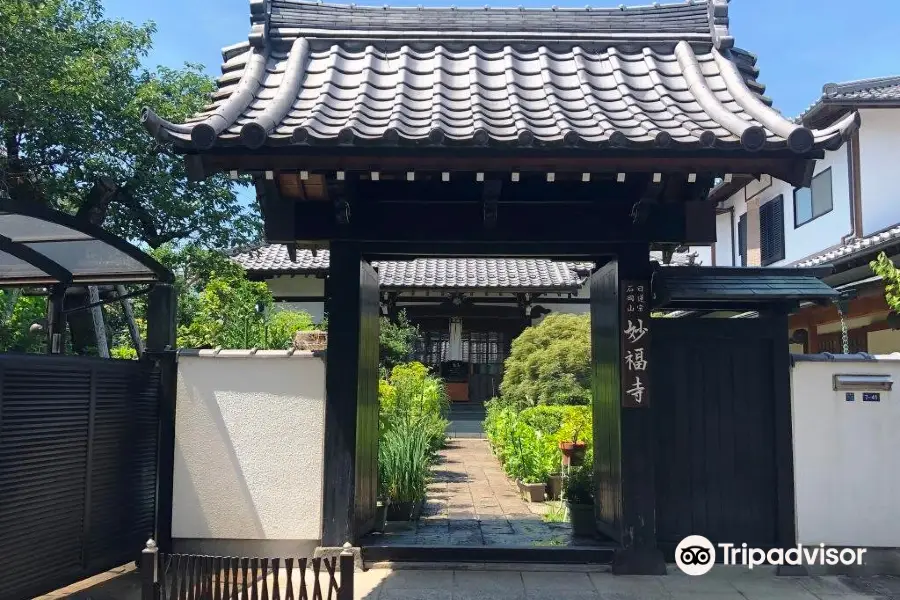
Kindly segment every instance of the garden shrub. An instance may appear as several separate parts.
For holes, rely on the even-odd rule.
[[[495,398],[485,403],[486,417],[482,427],[494,453],[502,465],[506,463],[507,451],[513,439],[515,425],[517,418],[517,413],[513,408],[502,403]]]
[[[430,474],[431,455],[429,433],[424,429],[417,427],[403,427],[399,426],[387,430],[381,438],[379,446],[379,485],[381,493],[386,495],[393,503],[416,502],[425,498]]]
[[[520,480],[525,483],[539,483],[546,482],[550,474],[558,470],[560,463],[557,458],[559,453],[551,436],[543,435],[520,420],[513,426],[512,439],[508,447],[507,458],[504,468],[507,475],[511,478]]]
[[[449,402],[441,379],[433,376],[423,364],[417,362],[395,365],[388,380],[379,381],[380,427],[383,434],[398,427],[408,427],[420,429],[427,435],[429,448],[432,453],[444,446],[446,439],[446,428],[449,422],[444,418],[449,409]]]
[[[526,328],[512,343],[510,356],[506,360],[501,390],[503,401],[520,409],[541,405],[589,405],[591,398],[591,362],[590,315],[550,314],[539,325]]]

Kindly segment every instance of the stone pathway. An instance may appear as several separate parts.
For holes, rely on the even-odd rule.
[[[509,481],[496,458],[492,454],[487,441],[480,439],[451,439],[447,448],[441,451],[441,459],[434,469],[434,479],[428,490],[427,504],[418,523],[389,523],[388,530],[374,543],[407,546],[417,545],[440,546],[525,546],[530,547],[580,545],[591,545],[594,540],[573,539],[569,523],[545,522],[542,517],[549,507],[547,503],[527,503],[521,497],[514,483]]]

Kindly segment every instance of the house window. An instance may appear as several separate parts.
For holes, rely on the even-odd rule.
[[[738,248],[741,266],[747,266],[747,216],[746,213],[740,217],[738,223]]]
[[[416,343],[415,353],[415,360],[427,365],[439,366],[446,358],[449,354],[450,333],[445,330],[443,331],[422,331]]]
[[[478,331],[464,331],[462,343],[462,361],[478,364],[501,363],[508,357],[510,341],[506,335],[502,332]]]
[[[784,259],[785,255],[783,195],[779,196],[760,206],[760,226],[761,260],[762,266],[767,266]]]
[[[809,188],[797,188],[794,192],[794,219],[796,228],[829,212],[833,209],[833,196],[831,167],[815,176]]]

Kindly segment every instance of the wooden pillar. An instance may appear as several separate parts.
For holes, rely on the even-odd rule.
[[[50,290],[48,306],[47,351],[48,354],[65,354],[65,342],[66,320],[64,311],[65,289],[65,285],[53,285]]]
[[[348,542],[354,543],[373,527],[377,495],[378,396],[378,321],[380,314],[377,273],[362,258],[359,245],[335,241],[331,244],[327,302],[329,333],[326,370],[325,439],[324,450],[323,546],[339,547]]]
[[[656,544],[653,413],[649,371],[654,360],[664,360],[649,355],[650,266],[648,245],[639,244],[626,246],[618,257],[596,272],[591,279],[591,302],[593,375],[594,467],[598,528],[621,544],[613,563],[613,572],[617,574],[666,574],[665,561]],[[644,350],[646,363],[635,364],[637,350]],[[638,311],[638,294],[643,294],[643,306]],[[628,393],[636,388],[641,390],[640,394]]]
[[[772,333],[773,400],[774,404],[777,499],[777,540],[780,547],[787,549],[795,546],[796,542],[794,474],[793,467],[794,458],[793,447],[791,392],[791,363],[788,332],[788,313],[786,309],[773,311],[760,321],[770,325]]]
[[[174,286],[167,284],[157,284],[149,291],[147,309],[147,332],[146,357],[155,361],[160,373],[159,405],[159,432],[158,439],[156,541],[163,552],[172,552],[172,521],[175,433],[175,420],[177,377],[176,332],[177,301]]]

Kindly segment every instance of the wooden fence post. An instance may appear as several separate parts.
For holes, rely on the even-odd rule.
[[[340,581],[340,586],[338,592],[338,600],[353,600],[354,596],[354,581],[355,559],[351,544],[346,542],[339,557]]]
[[[159,600],[159,586],[157,585],[158,575],[158,548],[156,543],[153,539],[149,539],[142,553],[140,566],[141,572],[141,600]]]

